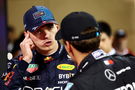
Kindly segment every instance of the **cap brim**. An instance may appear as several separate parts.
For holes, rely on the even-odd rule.
[[[57,21],[47,21],[43,23],[38,26],[38,27],[34,32],[38,30],[40,28],[47,24],[58,24]]]
[[[47,24],[58,24],[57,21],[46,21],[42,22],[42,24],[38,27],[40,27]]]
[[[53,20],[54,21],[45,21],[47,22],[43,24],[55,23],[53,24],[58,24],[58,22]]]
[[[58,40],[62,39],[61,30],[60,30],[56,33],[55,38],[57,40]]]

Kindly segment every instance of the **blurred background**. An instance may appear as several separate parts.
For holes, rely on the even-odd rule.
[[[2,3],[6,6],[1,7],[4,12],[8,13],[2,16],[7,16],[6,18],[2,17],[4,18],[6,22],[7,19],[7,24],[5,24],[6,28],[5,26],[6,29],[0,29],[3,30],[3,33],[0,33],[0,34],[5,36],[3,36],[3,40],[4,41],[0,42],[0,46],[2,46],[4,47],[0,47],[0,50],[6,50],[4,46],[8,46],[8,52],[13,51],[13,47],[16,46],[15,48],[19,47],[18,42],[20,42],[23,38],[23,34],[22,34],[24,30],[23,21],[23,16],[27,9],[31,8],[34,5],[42,5],[48,7],[53,13],[57,21],[60,23],[64,16],[71,12],[76,11],[85,11],[92,14],[96,19],[98,21],[104,21],[110,24],[112,31],[113,32],[114,32],[118,29],[124,29],[128,35],[128,48],[130,48],[134,53],[135,51],[135,47],[134,49],[135,44],[134,39],[135,41],[135,24],[134,26],[135,20],[135,0],[6,0],[8,1],[3,0],[7,4]],[[4,63],[7,61],[6,57],[0,60]],[[1,59],[4,54],[5,56],[5,53],[0,55]],[[9,53],[8,56],[10,56],[8,59],[12,58],[12,55],[11,57]],[[1,0],[0,0],[1,2],[3,1]],[[15,52],[16,51],[12,52],[15,53]],[[1,62],[0,65],[2,65]]]
[[[0,75],[1,73],[1,72],[5,70],[6,68],[6,64],[7,58],[6,60],[7,56],[6,58],[7,54],[7,31],[8,33],[7,28],[7,19],[6,12],[7,14],[6,1],[4,0],[0,0]]]

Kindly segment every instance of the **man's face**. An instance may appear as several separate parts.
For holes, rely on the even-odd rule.
[[[46,24],[46,25],[40,28],[34,32],[31,33],[30,31],[30,38],[31,38],[35,45],[37,50],[44,51],[49,51],[54,49],[55,47],[56,45],[57,47],[57,41],[55,40],[55,36],[58,30],[58,25],[52,24]]]
[[[100,48],[103,50],[107,53],[111,51],[112,47],[112,37],[109,37],[106,33],[102,32],[101,35]]]

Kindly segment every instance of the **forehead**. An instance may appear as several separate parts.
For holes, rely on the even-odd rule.
[[[102,32],[101,34],[101,38],[110,38],[106,33]]]

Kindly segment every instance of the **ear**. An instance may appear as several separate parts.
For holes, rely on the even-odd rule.
[[[112,42],[114,40],[114,36],[111,36]]]
[[[112,43],[114,39],[114,37],[112,36],[110,36],[111,42]]]
[[[72,45],[67,41],[65,41],[65,47],[68,53],[71,57],[74,56]]]
[[[55,24],[58,31],[60,28],[61,27],[57,24]]]
[[[69,52],[71,47],[70,46],[68,41],[65,41],[65,47],[67,51],[68,52]]]

